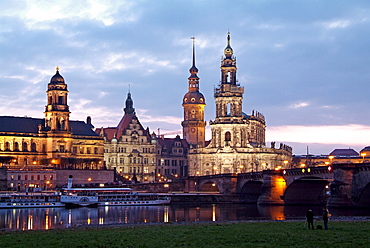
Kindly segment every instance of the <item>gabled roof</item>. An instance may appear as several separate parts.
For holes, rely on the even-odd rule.
[[[335,156],[359,156],[359,153],[354,150],[350,148],[346,149],[335,149],[328,155]]]
[[[129,114],[125,114],[122,118],[117,126],[117,127],[97,128],[95,131],[97,134],[102,135],[108,140],[110,141],[114,138],[118,140],[119,140],[129,126],[129,125],[132,121],[134,118],[137,122],[137,123],[143,131],[143,135],[147,135],[150,139],[150,133],[142,127],[142,126],[135,114],[131,115]]]
[[[11,133],[38,133],[40,124],[43,128],[45,123],[44,119],[36,118],[24,117],[4,116],[0,116],[0,132]],[[69,121],[71,131],[73,135],[88,136],[99,136],[91,129],[91,125],[87,124],[83,121]]]

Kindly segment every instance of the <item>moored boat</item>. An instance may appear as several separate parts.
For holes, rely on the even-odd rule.
[[[30,208],[51,207],[64,207],[65,205],[60,202],[60,194],[56,192],[50,193],[39,192],[37,193],[4,193],[0,194],[0,208]]]
[[[130,188],[66,188],[62,190],[61,203],[66,204],[66,206],[124,206],[147,205],[157,205],[168,204],[170,201],[170,197],[162,196],[155,193],[149,193],[135,192]]]

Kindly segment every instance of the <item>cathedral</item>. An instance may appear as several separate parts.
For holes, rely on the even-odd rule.
[[[290,164],[292,155],[292,148],[281,143],[278,148],[273,141],[270,148],[266,147],[265,140],[266,123],[265,118],[260,112],[252,111],[251,115],[245,114],[242,110],[242,104],[244,89],[237,81],[237,74],[236,59],[230,43],[230,33],[228,33],[227,39],[227,43],[221,63],[221,81],[217,88],[214,89],[214,95],[216,107],[216,116],[214,120],[209,122],[211,129],[212,137],[209,142],[205,142],[205,131],[204,112],[205,100],[203,95],[199,90],[199,79],[197,75],[198,71],[195,65],[195,61],[194,42],[193,45],[193,64],[190,70],[190,76],[188,80],[189,88],[183,99],[184,119],[182,123],[184,136],[190,145],[188,156],[189,175],[194,176],[208,175],[226,173],[240,173],[258,171],[270,169],[283,168]]]
[[[93,131],[93,127],[90,116],[87,118],[87,122],[70,120],[70,111],[67,103],[68,93],[67,84],[57,68],[56,73],[51,79],[48,85],[47,92],[47,102],[44,114],[44,118],[16,117],[12,116],[0,116],[0,165],[5,164],[17,167],[18,166],[53,165],[53,167],[61,169],[69,168],[78,169],[98,169],[103,167],[103,139]]]

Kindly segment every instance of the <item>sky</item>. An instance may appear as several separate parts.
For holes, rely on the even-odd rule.
[[[68,86],[69,93],[68,97],[72,120],[84,120],[91,115],[94,127],[115,127],[122,117],[127,93],[131,92],[137,115],[144,128],[149,127],[152,132],[164,134],[182,133],[181,122],[183,118],[182,98],[188,90],[189,69],[192,62],[192,35],[195,39],[196,65],[199,70],[200,88],[206,99],[205,118],[207,122],[215,119],[215,102],[213,98],[213,91],[220,81],[220,60],[226,45],[227,32],[231,32],[231,42],[237,61],[237,79],[244,88],[243,112],[251,114],[253,110],[263,113],[266,118],[266,142],[282,142],[292,146],[294,154],[328,154],[335,148],[352,148],[359,152],[364,147],[370,145],[370,1],[326,0],[238,0],[232,1],[210,0],[77,0],[0,0],[0,116],[24,116],[44,118],[47,85],[58,67]],[[210,138],[208,125],[206,138]]]

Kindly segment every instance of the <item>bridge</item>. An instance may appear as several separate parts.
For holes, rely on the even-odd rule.
[[[186,190],[191,191],[199,191],[218,192],[222,194],[239,194],[243,196],[244,202],[271,205],[279,205],[283,204],[290,205],[300,204],[315,205],[326,204],[331,207],[366,207],[370,206],[370,163],[363,164],[336,164],[329,166],[290,169],[282,170],[269,170],[251,173],[233,174],[223,174],[208,176],[190,177],[187,179]]]

